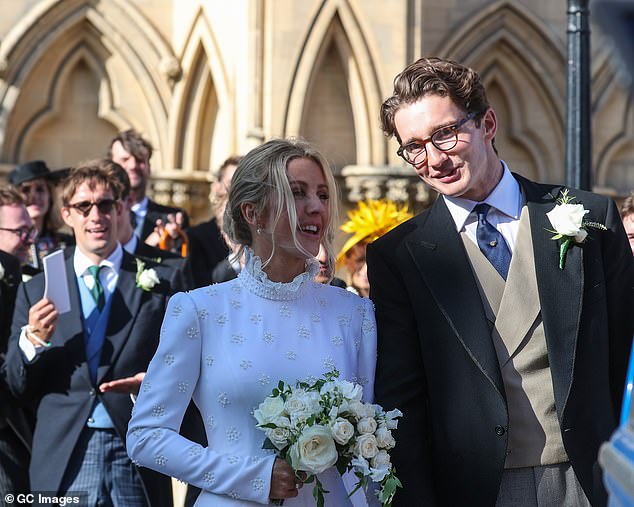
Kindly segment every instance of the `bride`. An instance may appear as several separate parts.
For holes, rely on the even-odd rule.
[[[158,349],[147,370],[127,433],[127,450],[133,461],[203,489],[195,505],[216,507],[261,504],[283,499],[285,506],[315,506],[311,484],[302,486],[287,463],[261,447],[265,437],[257,427],[253,412],[280,380],[293,384],[298,380],[313,380],[336,367],[341,377],[364,385],[364,401],[371,400],[376,354],[376,333],[372,303],[342,289],[313,281],[320,267],[315,258],[323,242],[333,263],[333,235],[337,202],[334,179],[325,159],[308,143],[297,140],[272,140],[252,150],[242,159],[233,178],[224,219],[225,230],[231,240],[243,246],[247,264],[237,279],[173,296],[166,311]],[[205,448],[178,435],[183,415],[192,397],[203,416],[209,446]],[[324,485],[326,505],[339,507],[354,505],[335,467],[318,476]]]

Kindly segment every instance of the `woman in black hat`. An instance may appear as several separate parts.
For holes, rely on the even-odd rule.
[[[51,172],[44,161],[38,160],[24,163],[16,167],[8,176],[9,182],[16,187],[24,196],[28,212],[38,231],[38,236],[31,249],[29,264],[38,269],[42,269],[41,259],[50,252],[74,244],[74,240],[72,236],[57,231],[60,225],[60,219],[53,210],[53,183],[65,175],[65,171],[59,171]]]

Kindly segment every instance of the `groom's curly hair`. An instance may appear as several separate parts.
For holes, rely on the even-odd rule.
[[[432,57],[424,57],[409,65],[395,78],[393,94],[383,102],[380,112],[381,127],[387,137],[395,136],[400,144],[401,140],[396,129],[394,119],[397,112],[403,105],[412,104],[427,95],[436,95],[442,97],[449,97],[459,108],[468,113],[476,113],[475,121],[478,127],[482,116],[490,106],[486,96],[485,89],[477,72],[472,69],[453,61]]]

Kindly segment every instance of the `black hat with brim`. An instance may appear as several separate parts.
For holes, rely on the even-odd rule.
[[[51,172],[45,162],[41,160],[35,160],[19,165],[8,174],[8,182],[17,187],[24,183],[37,179],[42,178],[52,181],[56,181],[67,174],[67,170]]]

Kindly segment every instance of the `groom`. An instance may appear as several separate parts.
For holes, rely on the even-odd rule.
[[[412,165],[418,176],[441,195],[430,208],[368,246],[367,256],[371,293],[376,309],[379,343],[375,390],[377,402],[388,408],[398,407],[404,414],[397,433],[393,460],[404,487],[396,496],[394,506],[598,506],[607,503],[596,458],[599,446],[616,427],[634,326],[634,265],[617,209],[608,198],[570,188],[567,196],[588,211],[583,220],[605,226],[562,231],[577,236],[559,263],[562,239],[552,240],[559,227],[546,217],[566,194],[563,186],[538,184],[515,174],[498,156],[494,141],[498,124],[478,75],[472,69],[438,58],[423,58],[407,67],[395,80],[394,94],[381,105],[382,129],[400,143],[398,154]],[[559,206],[556,213],[568,220],[571,207]]]

